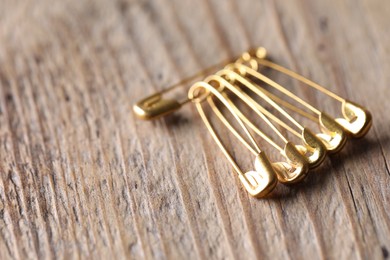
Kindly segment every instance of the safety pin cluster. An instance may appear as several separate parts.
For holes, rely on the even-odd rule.
[[[222,69],[191,86],[188,92],[188,98],[181,102],[176,100],[163,98],[164,93],[170,91],[188,80],[179,83],[164,91],[146,98],[134,105],[134,112],[141,119],[153,119],[166,114],[171,113],[190,101],[195,104],[201,118],[215,141],[233,167],[243,185],[250,195],[257,197],[264,197],[274,189],[278,182],[285,184],[292,184],[302,181],[312,168],[318,167],[323,161],[327,153],[336,153],[342,149],[348,138],[361,138],[368,132],[372,123],[371,114],[363,107],[341,97],[312,81],[296,73],[266,59],[266,50],[261,47],[251,51],[243,53],[237,60],[228,64]],[[343,118],[334,118],[320,110],[265,75],[261,71],[262,66],[275,70],[301,82],[310,87],[319,91],[340,102]],[[245,172],[240,168],[223,143],[204,108],[207,104],[219,120],[254,156],[254,170]],[[251,112],[280,137],[283,143],[282,147],[254,124],[236,104],[235,99],[247,104]],[[285,161],[272,163],[258,144],[259,137],[263,139],[280,152]],[[319,132],[315,133],[288,113],[285,108],[297,113],[319,124]],[[262,82],[273,88],[285,96],[296,101],[309,111],[305,111],[262,87],[258,82]],[[278,125],[299,138],[301,143],[297,145],[291,141],[275,126]],[[275,115],[259,103],[254,97],[259,98],[271,106],[283,116],[284,120]],[[232,117],[226,117],[220,107],[225,107]],[[237,130],[234,125],[238,126],[242,129]],[[289,121],[294,128],[284,121]],[[235,123],[230,122],[233,118]]]

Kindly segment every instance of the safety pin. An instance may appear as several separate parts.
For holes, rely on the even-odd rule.
[[[236,64],[233,64],[226,66],[226,69],[217,72],[216,75],[222,76],[226,77],[233,82],[238,82],[249,89],[273,107],[280,113],[297,127],[301,131],[300,135],[299,133],[263,107],[257,102],[251,98],[245,93],[241,91],[246,98],[246,99],[251,101],[254,106],[269,118],[284,128],[288,131],[295,135],[303,141],[303,145],[296,145],[296,147],[306,158],[309,164],[309,168],[314,168],[320,165],[325,158],[326,154],[326,147],[308,128],[303,126],[299,123],[293,118],[283,109],[264,93],[262,88],[249,80],[243,77],[234,70]]]
[[[249,194],[255,197],[261,198],[269,194],[277,185],[277,177],[274,169],[267,156],[261,149],[245,125],[237,115],[226,99],[219,90],[215,89],[211,84],[204,82],[196,82],[189,90],[188,97],[195,105],[199,113],[201,118],[215,141],[238,175],[241,182]],[[203,109],[202,103],[206,99],[210,100],[213,97],[217,97],[231,113],[242,128],[252,144],[252,146],[246,142],[242,137],[238,139],[249,149],[251,153],[255,155],[255,170],[244,173],[237,164],[222,142],[221,138],[217,134]]]
[[[207,68],[189,77],[174,84],[167,88],[152,95],[146,97],[142,99],[133,105],[133,111],[136,116],[140,119],[145,120],[151,120],[159,118],[165,115],[170,114],[180,109],[180,108],[191,100],[187,97],[185,100],[179,101],[174,99],[164,98],[164,95],[183,85],[185,83],[187,83],[201,76],[206,74],[206,73],[226,64],[231,63],[232,59],[222,62],[218,63]]]
[[[275,187],[278,181],[286,184],[298,182],[308,175],[308,169],[319,165],[326,154],[324,147],[330,152],[339,151],[346,141],[346,132],[350,135],[357,138],[365,135],[372,124],[371,114],[364,108],[352,102],[342,98],[311,81],[285,68],[266,60],[266,52],[264,48],[259,48],[254,51],[244,53],[234,63],[225,62],[229,64],[223,69],[208,77],[203,81],[197,82],[190,87],[187,97],[181,101],[164,97],[166,94],[179,86],[204,74],[208,71],[214,70],[225,63],[220,63],[198,73],[162,91],[145,98],[136,103],[133,108],[135,114],[139,119],[150,120],[174,112],[185,104],[190,102],[194,103],[202,119],[213,138],[237,173],[242,184],[252,196],[263,197],[270,193]],[[317,109],[299,97],[258,71],[260,66],[268,67],[285,74],[316,89],[341,102],[343,118],[334,119],[325,113]],[[213,125],[210,121],[203,108],[206,103],[210,106],[215,115],[229,130],[255,157],[255,170],[244,173],[227,150]],[[228,95],[232,93],[253,110],[284,142],[284,147],[281,147],[249,120]],[[274,147],[279,150],[287,161],[271,163],[266,155],[259,147],[250,130],[265,140]],[[309,129],[300,124],[280,106],[296,112],[318,123],[322,132],[315,135],[311,133]],[[268,103],[300,130],[295,130],[278,117],[266,109],[244,91],[244,87],[250,90]],[[254,79],[264,82],[306,107],[309,113],[286,101],[254,83]],[[217,98],[234,117],[251,142],[247,142],[237,131],[220,110],[215,102]],[[296,136],[302,139],[304,145],[295,145],[291,142],[277,129],[273,123],[277,124]]]
[[[259,129],[252,124],[240,111],[226,95],[224,96],[227,101],[241,120],[245,122],[252,130],[262,137],[273,146],[277,146],[277,149],[281,152],[282,156],[286,158],[287,162],[281,162],[271,163],[276,171],[278,179],[282,184],[291,184],[296,183],[304,179],[308,175],[309,165],[307,159],[297,149],[294,144],[286,139],[281,133],[258,108],[258,106],[254,105],[255,101],[250,97],[219,75],[218,71],[216,75],[212,75],[203,80],[211,85],[217,83],[220,94],[224,88],[228,89],[247,105],[286,143],[283,149],[279,146],[278,146]],[[207,98],[211,107],[219,118],[232,133],[243,143],[245,142],[238,132],[234,129],[215,104],[211,98]]]
[[[322,131],[322,133],[315,134],[325,145],[328,152],[333,153],[340,151],[345,144],[347,139],[344,130],[344,128],[340,125],[331,117],[324,112],[320,111],[293,93],[274,81],[267,77],[261,73],[243,64],[237,62],[230,66],[236,67],[240,73],[240,74],[249,75],[261,81],[262,81],[303,105],[316,114],[317,114],[318,118],[316,121],[320,124],[320,128]]]
[[[360,138],[367,134],[372,124],[372,115],[367,109],[362,106],[341,97],[333,92],[318,84],[288,69],[266,59],[266,50],[261,47],[256,50],[244,53],[239,60],[240,63],[247,62],[254,70],[258,71],[258,64],[273,69],[289,76],[319,91],[340,102],[342,114],[344,118],[336,118],[335,121],[341,125],[353,138]],[[291,97],[295,99],[292,95]]]

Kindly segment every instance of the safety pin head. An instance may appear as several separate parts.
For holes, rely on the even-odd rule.
[[[346,143],[347,139],[347,137],[342,126],[337,123],[334,119],[325,113],[321,112],[319,119],[320,126],[323,133],[321,133],[317,134],[317,136],[324,144],[326,148],[329,153],[335,153],[339,151],[343,148]]]
[[[317,167],[322,163],[326,156],[327,151],[325,146],[320,139],[307,128],[305,127],[302,132],[302,139],[304,143],[304,145],[296,145],[296,147],[300,153],[306,157],[310,168],[313,168]]]
[[[183,105],[176,100],[170,99],[164,99],[162,93],[157,93],[145,98],[138,102],[133,106],[133,110],[136,116],[141,119],[145,120],[149,120],[154,119],[173,112],[179,109]]]
[[[342,103],[342,111],[344,118],[337,118],[336,121],[351,135],[356,138],[360,138],[367,134],[372,124],[372,115],[368,110],[361,106],[357,104],[347,100]]]
[[[272,166],[272,165],[267,157],[264,152],[260,152],[255,159],[255,171],[250,171],[243,174],[239,175],[239,179],[249,194],[252,196],[259,198],[263,197],[267,195],[276,187],[278,178],[277,180],[276,174]]]
[[[300,153],[292,142],[287,142],[284,148],[284,156],[287,158],[288,162],[277,162],[272,164],[276,172],[279,181],[284,184],[293,184],[301,181],[307,176],[309,168],[307,159]]]

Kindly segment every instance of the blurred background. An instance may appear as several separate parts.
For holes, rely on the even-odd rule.
[[[278,0],[102,0],[30,1],[0,0],[0,259],[184,259],[385,259],[389,257],[390,243],[390,179],[389,164],[390,144],[389,90],[390,72],[390,2],[383,0],[282,1]],[[193,107],[188,105],[174,116],[152,122],[141,122],[132,115],[131,107],[134,102],[209,66],[234,57],[251,47],[265,46],[273,60],[322,84],[340,95],[367,107],[374,116],[374,126],[365,139],[351,141],[341,153],[330,158],[299,187],[279,187],[276,196],[263,200],[250,198],[239,182],[228,163],[212,140]],[[315,93],[307,94],[298,84],[295,90],[316,104],[336,115],[341,109]],[[242,147],[229,144],[229,148],[244,167],[251,167],[253,158],[242,152]]]

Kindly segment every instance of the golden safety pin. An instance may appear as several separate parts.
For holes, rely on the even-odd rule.
[[[189,77],[174,84],[167,88],[152,95],[146,97],[139,101],[133,105],[133,111],[136,116],[140,119],[145,120],[151,120],[159,118],[165,115],[170,114],[180,109],[180,108],[191,100],[188,97],[182,101],[179,101],[174,99],[164,98],[164,95],[169,92],[170,92],[184,84],[205,74],[206,72],[214,70],[220,66],[228,63],[233,60],[229,60],[227,61],[218,63]]]
[[[353,102],[343,98],[334,93],[322,86],[286,68],[272,62],[266,59],[266,50],[261,47],[258,49],[244,53],[239,60],[241,63],[246,62],[256,71],[259,69],[258,64],[273,69],[289,76],[319,91],[340,102],[342,113],[344,118],[338,118],[334,120],[341,125],[349,134],[355,138],[360,138],[367,134],[372,124],[372,115],[367,109]],[[303,104],[293,96],[289,96]]]
[[[309,168],[308,162],[305,156],[300,153],[292,142],[288,141],[280,132],[258,108],[258,106],[254,105],[255,101],[239,89],[223,78],[216,73],[216,75],[209,76],[204,81],[211,85],[218,84],[218,88],[234,111],[242,121],[246,124],[256,133],[280,151],[282,156],[286,158],[287,162],[280,162],[272,163],[277,175],[279,181],[284,184],[289,184],[296,183],[302,180],[307,176]],[[236,95],[237,97],[247,105],[284,141],[285,145],[283,149],[279,146],[275,144],[275,142],[268,137],[259,129],[252,124],[248,118],[243,115],[233,102],[222,89],[226,88]],[[222,122],[241,142],[245,144],[245,141],[229,122],[216,105],[211,96],[207,100],[216,115]]]
[[[249,131],[241,120],[236,114],[234,109],[230,105],[226,98],[221,94],[220,90],[215,89],[211,84],[204,82],[197,82],[189,89],[188,98],[194,102],[199,113],[207,128],[215,141],[222,151],[223,153],[239,176],[241,182],[249,194],[259,198],[267,195],[276,187],[277,179],[275,171],[268,158],[265,154],[259,147],[257,143]],[[203,109],[202,102],[206,99],[211,99],[213,96],[218,98],[231,113],[242,128],[252,144],[252,146],[250,145],[240,136],[239,140],[249,149],[251,153],[255,155],[255,171],[249,171],[245,173],[239,167],[222,142],[211,123],[208,119]],[[228,130],[235,131],[232,127]],[[205,93],[201,92],[205,89]]]
[[[236,67],[241,74],[249,75],[257,79],[262,81],[303,105],[316,114],[319,118],[315,121],[318,122],[323,133],[315,134],[323,142],[327,149],[330,153],[334,153],[340,151],[345,144],[347,139],[343,127],[338,124],[333,118],[324,112],[320,111],[293,93],[274,81],[267,77],[261,73],[243,64],[236,63],[231,66]]]
[[[252,196],[263,197],[270,193],[275,187],[278,180],[285,184],[298,182],[307,175],[308,169],[319,165],[325,155],[324,145],[329,152],[339,151],[345,143],[346,137],[345,131],[354,137],[362,137],[369,129],[372,123],[371,114],[364,108],[342,98],[311,81],[295,73],[269,61],[265,60],[266,52],[264,48],[259,48],[254,52],[246,52],[234,62],[229,64],[222,70],[208,77],[203,81],[193,84],[189,90],[187,98],[180,101],[164,97],[168,92],[189,81],[204,74],[208,71],[214,70],[223,63],[213,66],[162,91],[143,99],[135,104],[133,108],[135,114],[138,118],[146,120],[154,119],[173,112],[190,101],[194,103],[203,121],[214,139],[239,176],[240,180],[246,189]],[[334,119],[311,105],[274,81],[257,71],[260,66],[269,67],[292,77],[342,102],[342,111],[344,118]],[[206,100],[216,116],[251,153],[255,155],[255,171],[243,172],[229,153],[203,109]],[[253,110],[285,143],[284,148],[281,147],[265,134],[247,118],[228,96],[232,93]],[[259,147],[248,128],[280,151],[287,161],[271,163],[264,153]],[[295,111],[320,124],[322,133],[315,135],[299,123],[279,105]],[[278,118],[243,91],[243,87],[247,88],[271,105],[280,113],[299,129],[300,133]],[[282,99],[253,82],[253,78],[262,81],[303,105],[316,115],[317,117]],[[241,136],[224,115],[214,101],[216,99],[224,105],[233,116],[249,139],[249,143]],[[303,140],[304,146],[296,146],[285,137],[273,124],[271,120]]]
[[[277,117],[275,116],[246,94],[245,92],[241,91],[241,95],[244,95],[246,99],[250,101],[253,106],[254,106],[273,121],[295,135],[303,141],[303,145],[296,145],[296,148],[305,156],[310,168],[314,168],[320,165],[325,158],[326,154],[326,147],[308,128],[303,126],[299,123],[262,91],[263,89],[249,80],[248,80],[239,74],[234,70],[234,64],[230,64],[224,69],[216,73],[217,75],[226,77],[233,82],[237,82],[246,87],[256,94],[258,96],[263,99],[297,127],[301,132],[300,134]],[[258,130],[253,129],[253,125],[245,118],[241,118],[256,132]],[[238,109],[236,112],[243,116]],[[284,138],[285,142],[289,142]],[[236,86],[239,90],[240,87]]]

